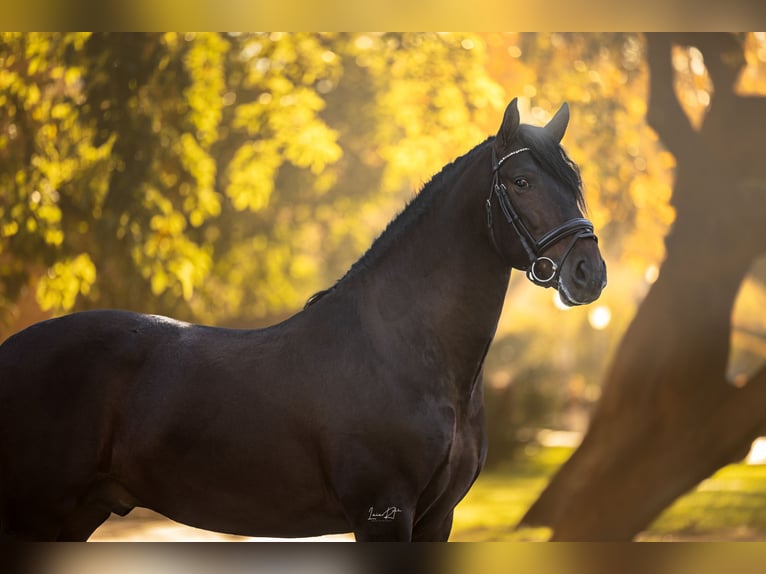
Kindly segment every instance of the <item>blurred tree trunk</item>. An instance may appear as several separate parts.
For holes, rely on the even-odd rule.
[[[742,458],[766,421],[766,368],[762,368],[743,385],[735,386],[725,379],[730,342],[730,319],[736,296],[753,260],[766,250],[766,164],[762,161],[763,135],[766,131],[766,98],[737,96],[733,87],[745,62],[740,37],[729,34],[648,34],[647,53],[650,76],[648,121],[677,161],[673,201],[677,216],[666,242],[666,258],[654,283],[623,338],[604,381],[603,392],[583,442],[528,511],[520,526],[544,525],[552,527],[554,540],[631,540],[677,498],[724,465]],[[701,130],[694,129],[673,91],[674,76],[671,58],[673,44],[699,48],[715,90]]]

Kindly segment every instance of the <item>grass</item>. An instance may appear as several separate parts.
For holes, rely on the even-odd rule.
[[[703,482],[693,491],[683,496],[661,514],[648,529],[639,535],[638,540],[766,540],[766,465],[749,465],[741,463],[727,466]],[[564,447],[547,447],[526,452],[517,459],[501,467],[483,472],[471,490],[456,509],[451,541],[542,541],[548,539],[551,530],[544,528],[515,530],[515,526],[546,485],[552,475],[571,453],[572,449]]]
[[[766,540],[766,465],[750,465],[739,463],[725,467],[698,485],[696,489],[680,498],[658,518],[642,536],[643,540],[669,540],[681,538],[689,538],[715,540]]]
[[[572,449],[563,447],[548,447],[539,449],[529,449],[516,460],[493,470],[483,472],[467,495],[456,508],[452,532],[450,540],[459,541],[529,541],[546,540],[551,532],[544,528],[515,531],[515,526],[546,485],[549,479],[560,465],[570,456]]]

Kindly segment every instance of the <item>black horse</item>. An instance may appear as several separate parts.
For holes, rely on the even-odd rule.
[[[136,506],[149,507],[179,522],[206,529],[252,536],[300,537],[353,531],[357,540],[447,540],[454,509],[478,475],[485,456],[481,371],[500,315],[512,267],[524,270],[537,285],[556,288],[569,306],[593,302],[606,284],[606,272],[590,222],[583,218],[579,171],[559,146],[570,116],[566,103],[544,128],[520,124],[516,99],[508,106],[498,135],[483,142],[435,176],[340,281],[286,321],[263,330],[235,330],[190,324],[163,317],[112,310],[87,311],[41,322],[9,338],[0,348],[0,532],[3,538],[42,540],[86,540],[112,512],[124,515]]]

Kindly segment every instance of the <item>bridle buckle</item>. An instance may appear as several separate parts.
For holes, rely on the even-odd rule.
[[[537,285],[545,286],[556,277],[558,270],[558,265],[554,260],[546,256],[542,256],[534,260],[526,273],[528,278]],[[547,277],[540,277],[536,268],[539,262],[548,262],[551,268],[550,273]]]

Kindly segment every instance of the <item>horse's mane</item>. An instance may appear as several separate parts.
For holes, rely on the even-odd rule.
[[[304,308],[308,307],[336,288],[340,284],[357,275],[361,272],[374,266],[381,256],[385,253],[394,245],[404,232],[418,222],[427,211],[435,199],[445,187],[445,182],[455,179],[470,162],[465,161],[479,154],[494,138],[490,137],[463,155],[446,165],[425,184],[421,189],[391,221],[369,248],[332,287],[314,294],[307,301]]]

